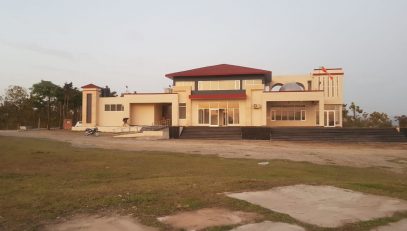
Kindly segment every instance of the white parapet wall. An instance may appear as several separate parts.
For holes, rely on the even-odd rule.
[[[119,133],[138,132],[140,131],[142,127],[140,126],[131,126],[127,127],[119,126],[97,126],[98,130],[101,132]],[[92,128],[90,127],[72,127],[72,131],[85,131],[86,128]]]

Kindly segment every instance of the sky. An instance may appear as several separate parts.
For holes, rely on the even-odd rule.
[[[269,70],[275,75],[294,74],[307,74],[319,66],[344,68],[345,74],[344,94],[346,103],[355,102],[368,112],[379,111],[394,115],[407,114],[407,76],[404,70],[407,66],[407,2],[403,0],[239,0],[191,0],[151,1],[53,0],[22,1],[18,0],[0,0],[0,92],[10,85],[18,85],[28,88],[41,80],[49,80],[60,85],[66,82],[73,82],[76,87],[91,83],[101,86],[107,85],[113,90],[124,93],[127,85],[130,91],[145,92],[162,92],[171,82],[164,74],[200,67],[225,63]]]

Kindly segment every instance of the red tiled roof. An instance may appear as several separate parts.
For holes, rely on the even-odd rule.
[[[81,87],[82,88],[97,88],[101,89],[102,88],[93,84],[89,84]]]
[[[219,76],[242,75],[256,75],[260,74],[264,75],[271,74],[271,71],[245,67],[233,65],[225,64],[220,64],[218,65],[210,66],[199,68],[178,72],[168,74],[164,75],[169,78],[178,77],[187,77],[208,76]]]
[[[246,94],[244,93],[235,93],[227,94],[229,93],[224,93],[222,94],[204,94],[190,95],[189,98],[192,99],[246,99]]]

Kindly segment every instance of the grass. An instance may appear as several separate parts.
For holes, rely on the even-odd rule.
[[[222,192],[268,189],[275,186],[298,184],[331,185],[369,193],[407,199],[407,174],[399,174],[376,168],[360,168],[318,165],[304,162],[272,161],[266,166],[257,165],[258,160],[236,159],[226,159],[213,156],[190,155],[158,152],[134,152],[97,149],[75,148],[66,143],[37,139],[0,137],[0,230],[38,230],[45,224],[58,218],[78,214],[100,214],[107,213],[132,214],[145,224],[158,227],[165,230],[170,228],[156,221],[157,217],[183,211],[212,207],[221,207],[259,213],[263,215],[265,219],[300,224],[308,230],[365,230],[407,217],[407,213],[398,213],[391,217],[352,224],[336,229],[325,229],[302,223],[284,214],[273,212],[251,204],[223,196]],[[225,230],[231,227],[215,227],[208,230]]]

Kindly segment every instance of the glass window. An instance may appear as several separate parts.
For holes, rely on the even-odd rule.
[[[294,120],[294,113],[295,115],[294,111],[288,111],[288,120]]]
[[[110,111],[110,106],[111,105],[107,104],[105,106],[105,111]]]
[[[199,109],[198,112],[198,123],[201,124],[209,124],[209,109]]]
[[[116,106],[116,110],[119,111],[123,111],[122,106],[121,104],[117,104]]]
[[[301,111],[296,110],[295,113],[295,120],[301,120]]]
[[[306,111],[305,110],[301,110],[301,120],[304,121],[306,120]]]
[[[195,90],[195,82],[193,81],[176,81],[175,84],[175,86],[189,86],[193,89],[191,90]]]
[[[116,111],[117,109],[116,108],[116,104],[112,104],[111,106],[110,104],[111,110],[112,111]]]
[[[234,118],[233,116],[234,119],[233,124],[239,124],[240,123],[239,120],[239,110],[240,109],[236,108],[232,110],[234,110]]]
[[[179,103],[179,119],[186,119],[186,104],[184,103]]]

